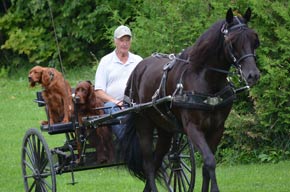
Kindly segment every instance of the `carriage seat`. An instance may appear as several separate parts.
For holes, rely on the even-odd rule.
[[[56,123],[52,125],[48,124],[44,125],[40,125],[42,126],[40,127],[42,131],[47,132],[52,135],[55,134],[66,133],[70,132],[74,132],[74,127],[73,122],[69,122],[67,123]],[[40,107],[46,106],[46,104],[42,96],[42,92],[41,91],[37,91],[36,94],[36,99],[33,101],[39,104],[37,105]],[[46,114],[48,119],[48,123],[49,122],[49,118],[48,114]],[[47,110],[46,111],[47,113]]]

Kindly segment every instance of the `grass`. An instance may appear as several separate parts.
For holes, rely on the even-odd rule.
[[[20,164],[21,157],[22,141],[24,135],[27,130],[32,127],[39,128],[40,121],[45,119],[44,109],[39,107],[33,101],[35,98],[35,92],[41,88],[29,88],[27,80],[27,71],[22,71],[8,79],[4,78],[0,79],[0,93],[1,97],[0,102],[0,128],[1,132],[0,137],[0,144],[1,148],[0,153],[0,192],[12,192],[24,191],[23,182]],[[280,192],[285,192],[290,190],[290,161],[286,161],[275,164],[263,164],[243,165],[229,166],[223,165],[217,167],[217,174],[220,190],[223,192],[271,192],[275,191]],[[144,184],[140,181],[133,177],[123,168],[103,168],[87,171],[75,172],[75,178],[78,183],[75,185],[70,185],[71,177],[68,173],[57,176],[57,190],[63,192],[83,191],[94,192],[104,191],[111,192],[131,192],[142,191]],[[85,68],[80,70],[75,70],[68,73],[67,78],[73,86],[80,80],[94,80],[94,69]],[[43,134],[50,148],[62,145],[64,140],[64,135],[57,135],[51,136],[44,132]],[[200,191],[201,181],[201,171],[199,167],[197,171],[196,191]],[[160,191],[165,191],[161,187]]]

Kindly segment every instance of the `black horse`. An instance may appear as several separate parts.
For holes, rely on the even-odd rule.
[[[152,101],[157,103],[153,107],[129,114],[129,121],[126,127],[126,133],[122,141],[124,149],[125,162],[133,173],[138,177],[146,181],[144,191],[157,191],[155,180],[158,170],[161,166],[163,158],[169,150],[173,134],[179,131],[187,135],[189,139],[199,151],[203,158],[203,167],[202,172],[203,176],[202,191],[206,192],[210,189],[215,192],[219,191],[215,174],[216,163],[214,155],[224,131],[224,124],[230,112],[235,96],[235,91],[227,79],[231,66],[235,67],[248,86],[254,85],[259,78],[260,74],[255,62],[255,50],[259,45],[258,35],[246,25],[252,15],[249,7],[243,16],[234,16],[231,9],[227,10],[226,19],[215,23],[202,35],[197,40],[194,45],[188,48],[178,55],[170,55],[166,57],[161,54],[156,54],[140,62],[131,75],[128,81],[125,93],[130,99],[132,103],[140,104]],[[172,101],[159,104],[157,99],[172,95]],[[153,136],[156,131],[158,136],[156,147],[153,147]]]

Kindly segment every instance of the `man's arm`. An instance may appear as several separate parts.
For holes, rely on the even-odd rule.
[[[111,96],[107,94],[107,93],[100,89],[96,90],[95,89],[96,96],[102,100],[104,102],[112,102],[119,106],[122,106],[123,102],[118,100],[117,100]]]

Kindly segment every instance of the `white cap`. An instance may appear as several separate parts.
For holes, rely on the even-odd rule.
[[[130,37],[132,36],[131,31],[127,26],[122,25],[120,26],[115,30],[114,34],[114,38],[120,38],[126,35],[130,36]]]

